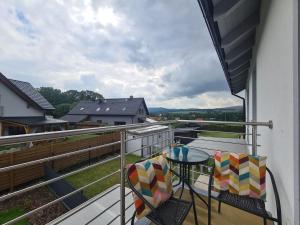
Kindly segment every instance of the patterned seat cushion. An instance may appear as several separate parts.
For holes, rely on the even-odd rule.
[[[250,191],[249,196],[255,198],[259,198],[265,201],[266,199],[266,161],[267,157],[263,156],[249,156],[249,161],[250,181]]]
[[[172,173],[170,170],[169,164],[164,156],[161,155],[152,159],[151,159],[155,172],[157,179],[159,189],[161,193],[162,200],[160,201],[164,202],[170,198],[172,194],[173,190],[172,181]]]
[[[161,204],[166,201],[171,197],[172,193],[172,175],[170,171],[169,166],[166,160],[163,156],[158,156],[158,157],[138,163],[130,165],[128,169],[128,177],[131,183],[140,194],[155,208],[156,208]],[[145,205],[144,201],[140,199],[137,195],[133,193],[133,195],[136,211],[136,217],[139,219],[149,214],[151,211],[147,205]]]
[[[240,153],[230,153],[230,178],[229,189],[230,193],[236,194],[244,196],[248,196],[250,191],[249,174],[249,158],[248,154]]]
[[[214,181],[214,185],[215,191],[227,191],[229,187],[229,157],[230,153],[229,152],[225,152],[217,151],[216,152],[214,156],[215,166]]]
[[[266,167],[266,156],[254,156],[242,153],[232,153],[226,152],[216,151],[214,158],[215,160],[214,183],[214,190],[219,191],[229,191],[230,193],[265,200],[266,198],[266,187],[265,183]]]

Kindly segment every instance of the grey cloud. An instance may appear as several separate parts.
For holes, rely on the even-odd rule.
[[[64,4],[59,4],[54,1],[23,1],[15,0],[10,2],[0,2],[0,26],[3,30],[3,34],[0,38],[0,46],[8,46],[5,54],[0,47],[0,71],[7,71],[16,75],[16,79],[32,81],[41,79],[43,82],[43,75],[49,75],[53,78],[63,74],[58,86],[68,89],[94,89],[106,86],[104,95],[117,97],[129,92],[139,95],[149,96],[156,101],[160,101],[164,99],[174,99],[178,97],[187,97],[191,99],[196,96],[206,92],[220,92],[228,90],[224,75],[214,49],[200,10],[196,0],[92,0],[92,8],[95,12],[101,7],[111,7],[116,15],[122,18],[121,27],[110,25],[105,26],[98,21],[89,25],[74,21],[73,8],[85,10],[85,1],[66,0]],[[11,35],[18,26],[21,33],[27,36],[32,32],[34,39],[27,40],[26,38],[10,36],[5,40],[6,35]],[[13,17],[5,16],[5,10],[12,10]],[[48,81],[45,79],[46,84],[55,84],[55,80]],[[32,74],[25,78],[24,74]],[[75,73],[77,79],[72,79]],[[113,87],[118,84],[119,89]],[[17,16],[15,10],[19,10]]]
[[[206,92],[211,92],[228,91],[228,88],[223,76],[223,72],[220,66],[215,66],[219,64],[216,57],[210,58],[203,58],[200,56],[195,55],[187,61],[184,61],[182,65],[178,69],[172,73],[167,74],[163,76],[162,80],[166,86],[165,95],[168,98],[183,96],[186,97],[194,97],[198,95],[202,94]]]

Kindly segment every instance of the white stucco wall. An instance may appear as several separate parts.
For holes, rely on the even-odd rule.
[[[89,120],[95,122],[97,122],[97,120],[101,120],[103,124],[114,125],[114,122],[117,121],[122,122],[126,122],[126,124],[130,124],[134,123],[133,118],[132,116],[90,116]]]
[[[143,111],[143,113],[139,114],[137,111],[137,114],[133,116],[112,116],[108,115],[102,116],[90,116],[89,120],[95,122],[97,122],[97,120],[101,120],[103,124],[114,125],[114,123],[115,121],[124,122],[127,124],[139,123],[139,118],[144,119],[145,121],[146,117],[146,110],[143,104],[142,106],[141,104],[140,109],[144,110]]]
[[[0,106],[4,106],[3,113],[3,117],[17,117],[42,116],[44,115],[43,111],[36,109],[32,107],[28,107],[28,104],[21,98],[8,88],[1,82],[0,83]]]
[[[293,81],[293,48],[299,46],[293,46],[293,0],[275,0],[271,1],[262,1],[261,18],[261,23],[258,29],[256,50],[255,48],[252,67],[256,64],[257,121],[267,121],[272,120],[274,124],[274,129],[263,128],[259,128],[258,131],[261,135],[258,139],[258,143],[262,145],[258,150],[258,155],[268,155],[267,165],[274,174],[278,187],[282,208],[283,224],[296,224],[296,215],[300,212],[295,212],[295,195],[294,178],[298,175],[298,171],[294,171],[294,164],[299,162],[294,159],[294,142],[293,131],[294,121],[293,100],[294,96]],[[276,215],[274,195],[270,189],[271,185],[267,182],[267,207],[271,210],[272,214]],[[249,103],[252,102],[251,93],[252,82],[250,77],[249,88],[250,96]],[[249,104],[249,119],[251,119],[252,108],[252,104]]]

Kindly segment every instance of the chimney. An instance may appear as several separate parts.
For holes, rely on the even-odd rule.
[[[130,99],[133,99],[133,95],[132,96],[131,94]]]
[[[98,98],[98,104],[101,104],[103,101],[104,100],[100,98],[99,100]]]

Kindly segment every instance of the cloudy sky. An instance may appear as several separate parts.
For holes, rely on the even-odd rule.
[[[114,97],[126,97],[131,95],[145,98],[149,106],[157,106],[177,108],[187,108],[191,107],[206,108],[229,106],[241,104],[238,99],[230,95],[223,73],[196,0],[72,0],[68,1],[58,0],[45,1],[37,0],[12,0],[8,1],[0,1],[0,71],[8,77],[31,82],[35,87],[50,86],[64,90],[73,89],[82,90],[87,89],[97,91],[107,98]]]

